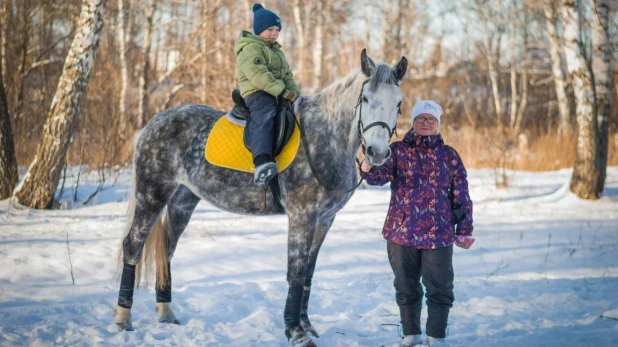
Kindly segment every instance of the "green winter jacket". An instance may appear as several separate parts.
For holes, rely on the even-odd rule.
[[[265,39],[252,33],[243,30],[235,43],[234,49],[237,57],[236,66],[236,70],[239,87],[243,98],[257,91],[262,90],[277,98],[285,89],[291,90],[300,95],[300,90],[294,80],[291,70],[279,43],[275,42],[272,43]]]

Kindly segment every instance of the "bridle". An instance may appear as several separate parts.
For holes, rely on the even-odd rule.
[[[358,137],[361,141],[361,147],[364,155],[366,155],[366,147],[365,145],[366,141],[363,136],[366,131],[375,126],[381,126],[387,129],[389,133],[389,139],[395,133],[396,135],[396,122],[394,127],[390,127],[386,122],[378,121],[371,123],[365,127],[363,126],[362,117],[362,104],[366,99],[363,94],[365,85],[371,80],[369,78],[363,82],[357,103],[354,108],[355,114],[358,112],[358,121],[357,123]],[[362,175],[358,183],[350,189],[346,190],[340,190],[335,188],[329,187],[322,183],[313,165],[313,161],[310,154],[308,145],[306,142],[306,136],[298,120],[296,120],[297,126],[299,127],[301,134],[301,141],[305,150],[310,168],[320,185],[327,190],[335,192],[337,194],[345,194],[353,191],[359,187],[363,180]],[[359,173],[360,171],[361,164],[358,158],[354,158],[358,167]],[[401,114],[401,109],[399,106],[398,114]],[[299,117],[294,119],[301,118]]]
[[[358,138],[361,139],[361,145],[364,155],[366,155],[366,147],[365,145],[366,141],[363,136],[366,131],[375,126],[381,126],[387,129],[390,139],[395,132],[396,135],[396,122],[394,127],[390,127],[387,123],[382,121],[378,121],[371,123],[364,128],[362,120],[362,105],[364,101],[367,101],[366,97],[364,97],[363,93],[365,85],[371,80],[367,78],[363,83],[361,87],[361,91],[359,95],[357,103],[354,108],[356,114],[358,111],[358,122],[357,124]],[[398,114],[401,114],[401,109],[399,106],[398,110]]]

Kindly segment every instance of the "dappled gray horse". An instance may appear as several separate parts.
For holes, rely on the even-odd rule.
[[[361,71],[355,71],[314,95],[305,97],[300,106],[300,123],[303,148],[288,168],[279,175],[281,186],[281,201],[288,216],[288,265],[287,278],[289,289],[284,312],[285,333],[292,346],[315,346],[307,332],[319,337],[308,319],[307,310],[312,279],[319,250],[337,213],[349,199],[358,178],[355,163],[358,150],[363,145],[367,161],[373,165],[382,165],[390,156],[389,141],[395,129],[402,98],[399,84],[408,67],[405,56],[392,68],[384,63],[375,64],[363,50],[361,54]],[[261,215],[278,213],[272,197],[253,184],[253,175],[212,165],[204,159],[205,143],[214,124],[225,113],[203,105],[182,105],[159,113],[145,126],[135,144],[133,186],[126,231],[120,256],[123,266],[118,304],[115,313],[115,322],[120,330],[131,330],[131,310],[134,284],[139,284],[140,266],[156,266],[156,307],[160,322],[179,323],[171,310],[171,277],[169,265],[179,239],[200,199],[204,199],[223,210],[240,213]]]

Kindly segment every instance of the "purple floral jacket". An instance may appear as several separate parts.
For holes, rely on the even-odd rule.
[[[427,136],[418,136],[411,129],[402,141],[391,143],[392,156],[380,167],[373,166],[370,171],[362,174],[369,185],[381,185],[391,182],[391,200],[383,230],[384,239],[398,244],[423,249],[433,249],[453,245],[456,235],[470,236],[473,231],[472,204],[469,195],[466,169],[458,153],[451,147],[445,145],[441,135]],[[455,233],[454,218],[450,210],[449,189],[451,177],[448,161],[447,148],[451,151],[451,155],[454,183],[454,202],[460,204],[467,214],[458,224]]]

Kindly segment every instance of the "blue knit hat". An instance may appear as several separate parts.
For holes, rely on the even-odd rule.
[[[254,34],[258,35],[268,28],[272,26],[278,26],[281,30],[281,21],[279,17],[274,13],[270,11],[265,8],[259,3],[255,3],[252,9],[254,14],[253,25]]]

